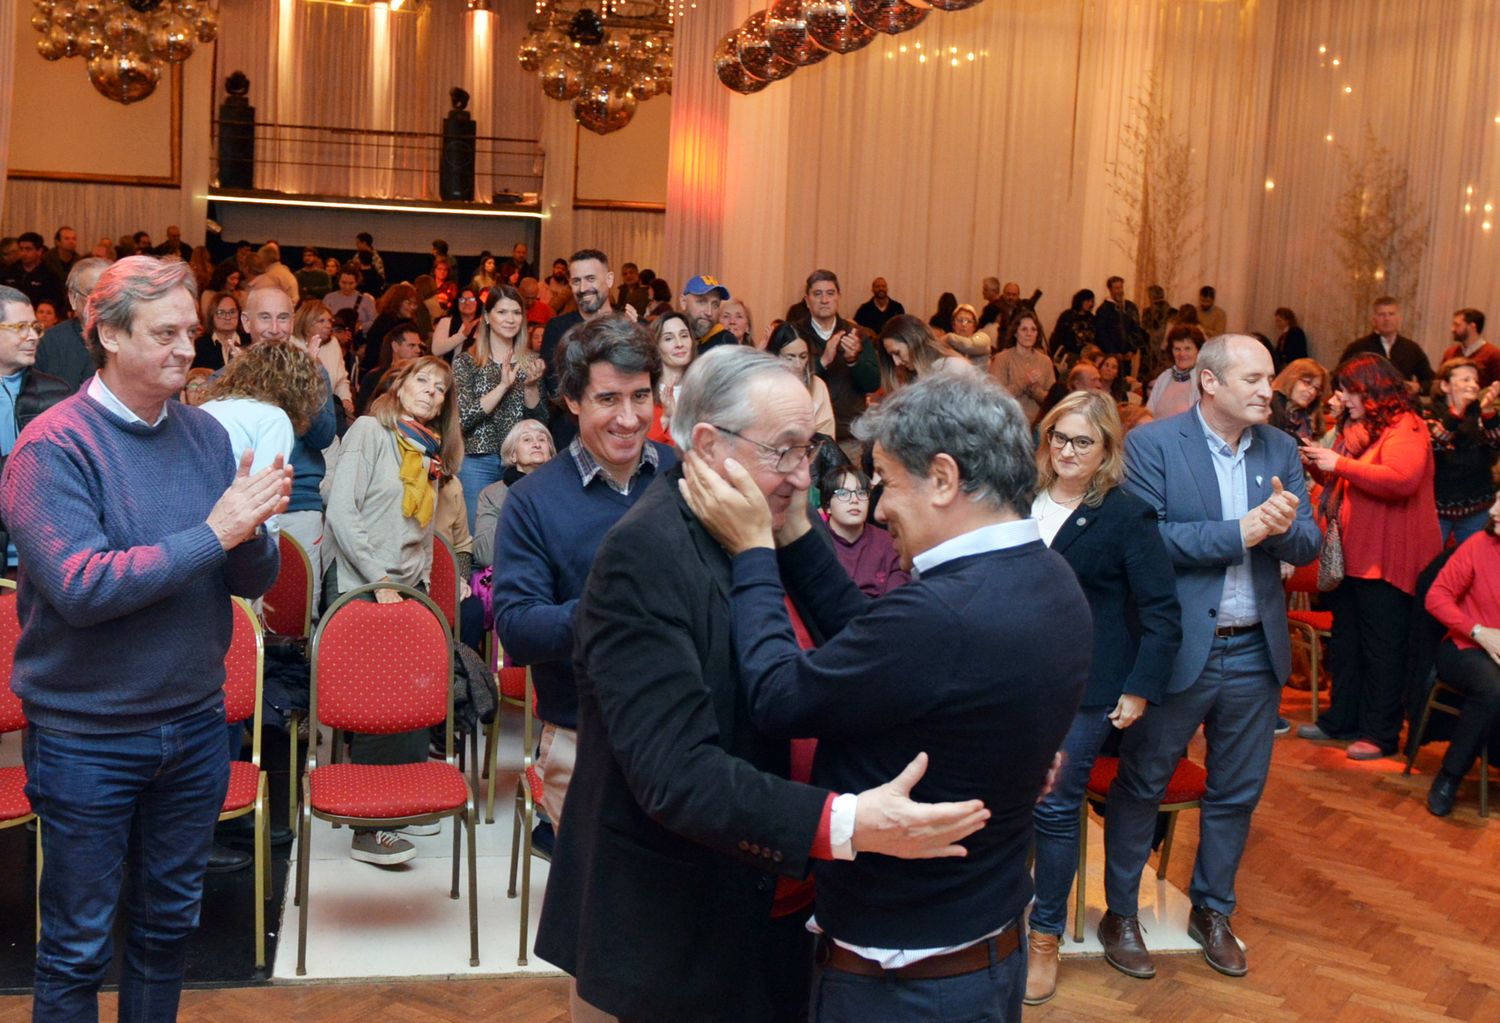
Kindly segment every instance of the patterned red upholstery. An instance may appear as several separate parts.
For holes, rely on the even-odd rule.
[[[541,804],[544,790],[542,780],[538,770],[533,764],[526,768],[525,773],[534,804]]]
[[[352,599],[322,621],[315,639],[312,675],[318,721],[325,726],[367,734],[387,734],[410,731],[446,722],[452,671],[452,650],[442,625],[423,601],[408,599],[391,605]]]
[[[15,820],[30,815],[32,810],[24,791],[26,779],[24,768],[19,766],[0,768],[0,822]]]
[[[233,629],[230,646],[225,659],[226,677],[224,685],[226,722],[233,724],[251,718],[255,711],[258,677],[261,667],[261,638],[253,612],[248,605],[240,600],[232,600],[233,614]]]
[[[20,730],[25,727],[26,723],[20,700],[11,692],[10,683],[13,670],[15,648],[20,636],[20,628],[15,589],[3,588],[0,592],[0,681],[0,729],[0,733]]]
[[[395,765],[360,765],[343,763],[320,766],[310,774],[311,808],[323,813],[346,817],[391,818],[422,815],[463,806],[467,798],[467,789],[462,773],[442,760],[426,762]]]
[[[498,685],[501,696],[514,701],[524,701],[526,682],[526,668],[502,667],[498,674]]]
[[[279,532],[280,564],[278,577],[264,596],[264,610],[267,629],[279,635],[303,638],[308,637],[313,580],[308,555],[294,538],[284,531]]]
[[[1288,620],[1306,624],[1319,631],[1330,632],[1333,626],[1333,613],[1326,611],[1300,610],[1290,610],[1287,614]]]
[[[221,813],[231,812],[253,805],[257,796],[260,773],[260,769],[250,762],[237,760],[230,763],[230,779]]]
[[[450,630],[457,630],[457,612],[459,601],[459,587],[456,561],[449,545],[443,537],[434,534],[432,564],[428,588],[429,594],[447,619]]]
[[[1201,800],[1206,790],[1206,770],[1200,765],[1184,757],[1179,762],[1168,785],[1162,804],[1176,804]],[[1119,771],[1119,758],[1100,756],[1094,762],[1087,787],[1087,795],[1094,798],[1106,798]]]

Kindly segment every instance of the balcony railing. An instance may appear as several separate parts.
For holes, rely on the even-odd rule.
[[[213,179],[220,188],[327,196],[428,201],[444,201],[440,182],[445,137],[439,132],[386,131],[266,122],[213,121]],[[500,202],[534,204],[542,182],[545,154],[536,139],[480,136],[474,138],[474,201],[486,203],[501,195]],[[253,132],[253,160],[246,149],[234,149]],[[231,145],[228,149],[219,142],[227,131]]]

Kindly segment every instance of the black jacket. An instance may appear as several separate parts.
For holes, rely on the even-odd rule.
[[[76,391],[96,370],[93,359],[83,335],[81,318],[75,317],[60,322],[48,330],[40,340],[34,370],[61,379],[69,385],[71,391]]]
[[[774,872],[803,877],[828,792],[789,781],[789,743],[767,740],[750,725],[730,637],[729,558],[696,521],[677,492],[680,467],[662,475],[604,539],[576,612],[575,662],[578,703],[578,755],[557,840],[535,947],[538,955],[574,975],[583,1000],[633,1023],[759,1023],[770,1018],[769,956]]]
[[[1425,351],[1411,339],[1398,335],[1388,357],[1378,334],[1372,333],[1350,343],[1340,356],[1339,362],[1343,363],[1355,355],[1365,353],[1380,355],[1387,358],[1404,377],[1418,382],[1423,393],[1430,389],[1434,374]]]
[[[1079,505],[1053,538],[1052,549],[1063,555],[1073,569],[1089,603],[1093,624],[1093,656],[1088,685],[1081,704],[1088,707],[1112,707],[1122,692],[1160,703],[1181,639],[1181,617],[1171,560],[1162,540],[1154,510],[1143,501],[1116,486],[1096,509]]]
[[[26,372],[14,406],[15,423],[18,435],[29,423],[43,412],[72,394],[74,389],[64,380],[32,368]],[[8,531],[0,521],[0,558],[9,545]],[[2,452],[0,456],[0,472],[2,470],[10,452]]]

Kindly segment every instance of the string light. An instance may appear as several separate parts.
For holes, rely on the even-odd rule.
[[[1276,188],[1275,180],[1267,178],[1264,186],[1266,191],[1272,191]]]
[[[1334,140],[1334,133],[1329,133],[1325,135],[1325,142],[1332,143]]]
[[[1471,184],[1466,187],[1465,194],[1469,196],[1472,196],[1474,192],[1474,186]]]
[[[1487,232],[1491,231],[1492,227],[1492,223],[1487,220],[1481,224],[1482,229]]]
[[[1331,60],[1332,66],[1337,67],[1341,65],[1341,59],[1336,57]]]
[[[1318,53],[1321,55],[1326,54],[1328,49],[1326,45],[1318,45]]]
[[[1472,204],[1466,202],[1463,208],[1465,215],[1471,214],[1472,210]]]
[[[1353,90],[1354,92],[1352,85],[1345,85],[1343,88],[1343,92],[1347,95],[1352,94]]]

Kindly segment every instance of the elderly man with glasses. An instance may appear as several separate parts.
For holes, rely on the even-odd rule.
[[[812,895],[804,880],[813,860],[882,852],[874,859],[962,854],[953,844],[982,826],[988,814],[978,800],[919,805],[908,794],[923,772],[922,757],[908,758],[860,791],[808,783],[808,749],[756,729],[741,693],[741,657],[730,637],[730,556],[699,522],[680,492],[681,469],[664,472],[602,541],[574,617],[579,752],[555,852],[536,947],[538,954],[574,975],[581,1000],[631,1023],[805,1020],[812,947],[806,924]],[[811,456],[817,451],[812,402],[805,386],[780,360],[748,348],[725,345],[695,360],[684,379],[672,421],[673,442],[711,468],[739,467],[778,523],[799,503],[805,509]],[[505,516],[530,481],[528,477],[507,502]]]
[[[22,430],[41,413],[73,392],[67,381],[34,369],[43,327],[36,319],[31,301],[23,292],[0,285],[0,468],[10,454]],[[6,567],[11,570],[16,564],[15,552],[0,522],[0,546],[6,550]]]

